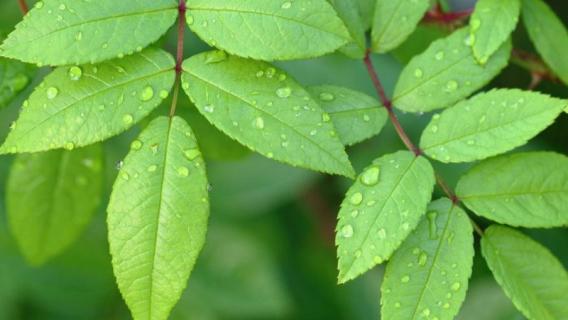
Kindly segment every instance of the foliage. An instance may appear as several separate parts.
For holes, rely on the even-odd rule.
[[[387,319],[467,319],[467,289],[475,294],[480,286],[469,279],[485,269],[474,257],[476,240],[491,272],[519,312],[531,320],[567,318],[568,273],[562,263],[545,247],[513,227],[542,228],[568,226],[568,158],[557,152],[532,150],[548,147],[538,141],[547,128],[563,122],[568,101],[562,97],[568,78],[568,33],[560,17],[542,0],[479,0],[471,12],[448,11],[449,1],[409,0],[186,0],[86,1],[40,0],[9,33],[0,46],[0,108],[22,107],[0,149],[2,157],[13,157],[5,193],[8,226],[27,263],[46,268],[59,263],[85,277],[110,279],[110,262],[119,292],[134,319],[285,318],[294,313],[292,305],[305,300],[305,288],[341,290],[341,297],[365,285],[356,278],[373,276],[375,266],[387,264],[381,285],[371,282],[375,292],[381,291],[380,315]],[[261,229],[240,220],[234,212],[244,212],[250,217],[271,206],[286,214],[305,210],[301,205],[286,203],[298,193],[304,194],[304,203],[325,212],[337,205],[336,193],[343,193],[335,235],[339,289],[331,286],[335,271],[319,265],[330,260],[321,244],[306,246],[296,235],[312,234],[308,221],[281,217]],[[5,270],[25,268],[0,254],[0,317],[10,314],[9,297],[18,287]],[[377,318],[375,301],[363,315],[320,302],[324,317]],[[529,71],[533,79],[528,90],[517,89],[517,80],[500,80],[510,70],[510,61]],[[519,18],[540,57],[518,49]],[[291,271],[285,286],[277,273],[277,255]],[[317,300],[310,300],[299,318],[316,319]],[[357,82],[364,67],[371,78],[362,85],[350,84],[349,72],[357,72]],[[295,302],[283,292],[293,282],[302,283]],[[399,65],[400,75],[385,87],[388,66]],[[98,240],[88,245],[80,241],[97,225]],[[98,208],[106,208],[106,225],[93,218]],[[544,78],[554,83],[542,93],[533,91]],[[323,212],[317,221],[329,232],[329,216]],[[322,182],[308,170],[335,175]],[[110,159],[119,159],[116,172],[109,168]],[[0,236],[0,248],[10,248],[9,241]],[[59,260],[74,250],[76,256],[63,263]],[[107,258],[106,244],[99,235],[108,238],[111,259]],[[113,310],[107,319],[126,316]],[[73,249],[78,240],[87,250]],[[58,295],[45,294],[44,299],[56,300]],[[190,293],[185,288],[193,272]],[[408,150],[402,150],[394,132]],[[372,87],[378,98],[368,95]],[[117,291],[113,283],[104,288]]]

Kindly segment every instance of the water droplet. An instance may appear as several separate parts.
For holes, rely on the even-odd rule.
[[[69,151],[74,149],[75,147],[74,143],[70,142],[64,144],[64,149],[69,150]]]
[[[205,105],[204,107],[204,111],[208,113],[213,113],[215,109],[216,108],[212,105]]]
[[[187,20],[187,24],[189,25],[193,25],[195,21],[194,17],[191,15],[187,15],[186,20]]]
[[[439,61],[443,60],[443,59],[445,55],[443,51],[440,51],[435,54],[435,59]]]
[[[148,101],[152,99],[154,95],[154,89],[150,86],[146,86],[142,91],[140,94],[140,100],[144,101]]]
[[[127,181],[128,181],[130,177],[128,173],[127,172],[123,172],[121,175],[122,179],[126,180]]]
[[[281,7],[283,9],[287,9],[291,8],[292,4],[290,1],[287,1],[283,3]]]
[[[264,76],[264,71],[261,70],[257,72],[256,75],[257,78],[260,78]]]
[[[408,283],[410,280],[410,276],[408,275],[406,275],[402,277],[400,281],[403,283]]]
[[[81,41],[82,40],[82,36],[83,36],[82,32],[78,32],[75,36],[75,38],[77,41]]]
[[[431,132],[433,133],[437,133],[439,128],[437,125],[433,125],[432,127],[431,125]]]
[[[377,234],[380,240],[381,239],[385,239],[387,235],[386,230],[383,228],[379,229],[379,230]]]
[[[426,316],[424,317],[429,317],[431,313],[430,309],[427,308],[422,311],[422,315]]]
[[[479,119],[479,123],[481,124],[485,122],[486,120],[486,116],[484,115]]]
[[[68,74],[69,78],[73,81],[77,81],[81,79],[82,75],[82,70],[81,68],[77,66],[72,66],[74,67],[69,68]]]
[[[190,176],[189,175],[189,169],[186,167],[179,167],[177,170],[178,175],[184,177]]]
[[[35,5],[35,8],[39,9],[43,8],[44,4],[43,1],[39,1],[41,2],[37,2]]]
[[[140,150],[142,148],[143,144],[140,140],[134,140],[131,144],[131,149],[134,150]]]
[[[133,116],[129,114],[125,114],[122,118],[123,123],[129,125],[127,124],[131,124],[134,120]]]
[[[331,119],[330,115],[327,113],[323,113],[322,116],[322,121],[325,122],[329,122]]]
[[[435,211],[431,211],[427,213],[427,217],[429,222],[429,235],[430,239],[437,239],[438,235],[437,234],[437,223],[436,225],[437,212]]]
[[[292,89],[289,87],[283,87],[276,90],[276,95],[281,98],[289,98],[292,93]]]
[[[363,197],[362,193],[358,192],[357,192],[352,195],[351,195],[350,199],[350,203],[354,205],[358,205],[363,201]]]
[[[480,28],[481,24],[481,23],[480,19],[472,19],[470,23],[471,28],[472,32],[474,32]]]
[[[265,74],[267,78],[273,78],[276,73],[276,69],[271,67],[266,70]]]
[[[459,85],[457,81],[453,80],[451,80],[446,83],[445,90],[447,92],[452,92],[458,89]]]
[[[380,171],[380,168],[377,166],[372,166],[364,171],[364,173],[362,174],[360,179],[363,184],[367,186],[372,186],[378,183]]]
[[[148,172],[155,172],[157,169],[157,165],[150,165],[147,169]]]
[[[184,151],[184,154],[187,159],[191,161],[195,160],[200,154],[200,153],[198,149],[189,149]]]
[[[359,210],[354,210],[351,212],[351,216],[354,218],[356,218],[359,214]]]
[[[255,118],[254,122],[254,126],[259,129],[263,129],[265,125],[264,120],[262,117],[258,117],[256,118]]]
[[[461,288],[461,284],[458,282],[454,282],[451,286],[451,290],[456,291],[457,291]]]
[[[56,98],[59,93],[59,90],[55,87],[49,87],[46,92],[47,96],[48,99],[51,100],[55,98]]]
[[[169,96],[169,92],[166,90],[161,90],[159,94],[159,95],[161,99],[165,99]]]
[[[416,70],[415,68],[414,75],[417,78],[421,78],[423,75],[423,73],[422,69],[417,68]]]
[[[424,266],[426,264],[428,257],[426,253],[422,252],[419,256],[418,260],[418,264],[421,266]]]
[[[335,97],[332,93],[327,92],[323,92],[319,94],[319,96],[320,100],[325,101],[327,102],[332,101],[336,98]]]
[[[469,34],[464,40],[464,44],[467,46],[471,46],[470,47],[474,45],[475,41],[475,36],[473,34]]]
[[[352,237],[354,233],[353,227],[350,225],[346,225],[341,229],[341,233],[343,237],[348,238]]]
[[[450,305],[449,303],[445,303],[443,306],[444,309],[449,309]]]
[[[207,53],[206,52],[205,63],[207,64],[218,63],[223,61],[227,59],[227,55],[226,52],[222,51],[211,51]]]
[[[370,117],[366,114],[363,116],[363,120],[366,122],[369,122],[370,121]]]
[[[395,308],[400,308],[401,306],[400,302],[397,302],[394,304]]]

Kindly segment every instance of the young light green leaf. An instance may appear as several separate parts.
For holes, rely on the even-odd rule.
[[[0,109],[8,105],[11,100],[29,84],[31,75],[31,68],[22,63],[16,61],[0,58]]]
[[[487,229],[481,241],[482,253],[496,280],[518,309],[530,320],[551,320],[566,319],[568,315],[568,305],[566,301],[566,294],[568,290],[568,273],[559,260],[545,247],[520,232],[510,228],[496,225]]]
[[[568,31],[559,18],[543,0],[523,0],[522,9],[523,22],[533,43],[545,62],[565,84],[568,84],[568,59],[566,59],[566,52],[568,52]]]
[[[178,117],[171,118],[159,117],[151,122],[136,140],[132,142],[131,149],[125,160],[114,185],[108,209],[109,240],[113,267],[119,288],[135,319],[167,319],[169,313],[182,294],[198,255],[204,243],[209,210],[207,188],[207,180],[203,161],[192,131],[185,121]]]
[[[507,65],[511,50],[511,41],[505,42],[497,52],[483,66],[478,64],[472,55],[471,45],[468,28],[463,28],[444,38],[433,42],[426,51],[412,59],[403,70],[395,88],[393,101],[396,107],[403,111],[410,112],[426,112],[450,106],[471,94],[486,84]]]
[[[352,40],[345,26],[331,5],[325,0],[297,1],[269,0],[192,0],[187,3],[187,21],[189,26],[198,36],[211,45],[236,55],[269,61],[298,59],[316,57],[329,53],[343,46]]]
[[[358,4],[352,1],[338,0],[329,0],[339,16],[345,24],[353,40],[353,41],[338,50],[349,57],[356,59],[361,59],[365,56],[366,46],[365,29],[360,14]]]
[[[365,94],[346,88],[329,85],[323,85],[307,88],[313,97],[317,98],[319,103],[323,110],[329,114],[341,141],[346,145],[352,145],[367,139],[379,133],[385,125],[388,116],[386,111],[377,100]]]
[[[481,0],[476,3],[475,9],[470,20],[470,30],[471,40],[473,43],[472,48],[474,56],[480,64],[485,64],[488,60],[510,36],[517,24],[520,12],[520,0]]]
[[[404,150],[376,159],[358,178],[348,191],[342,203],[339,215],[339,220],[336,231],[336,241],[338,256],[339,282],[343,283],[359,276],[374,266],[387,260],[419,222],[430,200],[435,181],[433,169],[428,160],[422,157],[416,157],[410,152]]]
[[[550,97],[539,93],[514,89],[498,89],[479,94],[468,100],[463,101],[435,116],[422,134],[420,145],[424,152],[433,158],[446,163],[468,162],[485,158],[506,152],[524,144],[551,124],[567,105],[567,101]]]
[[[377,0],[375,6],[375,11],[373,21],[371,40],[373,52],[384,53],[393,49],[405,41],[414,30],[430,6],[430,0]]]
[[[443,198],[435,201],[430,204],[426,215],[415,230],[408,237],[392,257],[387,266],[382,287],[381,314],[384,319],[400,320],[421,319],[432,319],[449,320],[454,319],[465,297],[472,269],[474,252],[473,241],[473,228],[466,213],[447,199]]]
[[[532,153],[522,153],[498,157],[481,162],[460,179],[456,189],[457,194],[467,207],[477,214],[500,223],[531,228],[568,226],[568,214],[566,207],[568,200],[568,158],[562,155],[550,152],[536,152]]]
[[[39,265],[62,252],[78,238],[91,219],[100,203],[102,190],[102,149],[100,145],[94,145],[89,147],[70,151],[60,150],[42,153],[19,155],[13,163],[7,186],[7,212],[11,230],[15,237],[22,253],[31,264]]]
[[[0,47],[0,55],[39,65],[65,65],[95,63],[140,51],[163,35],[176,20],[178,2],[174,0],[150,0],[128,1],[98,0],[96,1],[39,1],[17,26]]]
[[[269,64],[228,55],[221,51],[212,51],[188,58],[183,65],[183,88],[202,114],[214,125],[231,137],[250,148],[266,156],[286,163],[319,171],[348,176],[353,176],[354,172],[333,126],[331,119],[299,84],[285,73],[276,69]]]
[[[59,148],[71,149],[101,141],[127,130],[147,115],[166,98],[175,78],[174,60],[168,53],[157,49],[149,49],[122,59],[110,61],[95,65],[61,67],[53,71],[34,92],[24,104],[21,114],[5,142],[0,149],[0,153],[18,153],[42,151]]]

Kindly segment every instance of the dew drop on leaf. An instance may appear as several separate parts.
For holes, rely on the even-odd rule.
[[[359,205],[363,201],[363,197],[362,193],[358,192],[357,192],[352,195],[351,195],[350,199],[350,203],[354,205]]]
[[[363,184],[367,186],[372,186],[377,184],[379,180],[380,168],[377,166],[373,166],[367,169],[366,169],[364,173],[362,174],[360,179]]]
[[[81,79],[82,75],[82,70],[81,68],[77,66],[72,66],[74,67],[69,68],[68,74],[69,78],[73,81],[77,81]]]
[[[59,90],[55,87],[49,87],[46,92],[47,96],[48,99],[51,100],[57,97],[59,93]]]
[[[354,233],[353,227],[350,225],[346,225],[341,229],[341,233],[343,237],[348,238],[352,237]]]
[[[123,123],[129,125],[127,124],[131,124],[134,121],[133,116],[129,114],[125,114],[122,118]]]
[[[154,96],[154,89],[150,86],[146,86],[142,91],[140,95],[140,100],[144,101],[148,101],[152,99]]]
[[[332,93],[326,92],[321,92],[319,96],[320,100],[325,101],[327,102],[332,101],[336,98],[335,97]]]
[[[281,98],[289,98],[292,93],[292,89],[289,87],[283,87],[276,90],[276,95]]]

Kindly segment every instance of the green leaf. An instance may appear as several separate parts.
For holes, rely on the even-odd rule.
[[[558,76],[565,84],[568,84],[568,61],[566,58],[566,52],[568,52],[568,31],[559,18],[543,0],[523,0],[522,9],[523,22],[533,43],[545,62]]]
[[[110,247],[114,272],[121,292],[135,319],[167,319],[169,313],[182,294],[188,279],[205,239],[209,209],[207,189],[207,180],[203,161],[190,127],[179,117],[170,118],[160,117],[151,122],[132,145],[114,185],[108,209],[108,222]]]
[[[485,85],[507,65],[511,50],[511,42],[507,41],[483,66],[478,64],[474,58],[468,41],[469,37],[469,28],[463,28],[444,38],[433,42],[426,51],[412,59],[402,72],[395,88],[393,101],[396,107],[403,111],[410,112],[426,112],[450,106],[463,99]]]
[[[377,0],[375,6],[375,11],[373,21],[371,40],[373,52],[384,53],[389,51],[395,48],[406,40],[414,30],[430,6],[430,0]]]
[[[551,320],[566,319],[568,315],[568,305],[565,298],[568,291],[568,274],[559,260],[543,246],[530,238],[513,229],[501,226],[492,226],[486,230],[481,242],[482,253],[488,265],[497,281],[518,309],[530,320]]]
[[[343,22],[339,18],[331,5],[326,0],[296,1],[266,0],[193,0],[187,2],[187,21],[189,26],[198,36],[211,45],[236,55],[263,60],[286,60],[316,57],[329,53],[343,46],[352,40]]]
[[[329,114],[341,141],[346,145],[352,145],[367,139],[379,133],[385,125],[388,116],[386,110],[379,101],[365,94],[346,88],[328,85],[323,85],[307,88],[313,97],[318,98],[318,101],[323,110]]]
[[[441,38],[447,37],[450,33],[446,28],[437,24],[424,24],[418,26],[414,32],[409,37],[406,41],[395,49],[391,53],[397,60],[404,64],[409,63],[413,57],[427,49],[432,42]]]
[[[149,49],[143,52],[125,58],[102,63],[97,65],[88,65],[80,67],[60,67],[53,71],[24,103],[20,116],[1,149],[0,153],[17,153],[42,151],[58,148],[71,149],[101,141],[125,131],[146,116],[166,98],[175,78],[173,58],[167,53],[158,49]]]
[[[514,89],[496,89],[488,92],[479,94],[468,100],[463,101],[435,116],[429,125],[425,129],[421,138],[420,145],[424,152],[433,158],[446,163],[459,162],[468,162],[485,158],[506,152],[524,144],[551,124],[567,105],[567,101],[550,97],[539,93]]]
[[[251,149],[271,158],[294,165],[319,171],[350,176],[355,174],[332,124],[331,119],[299,84],[285,73],[266,63],[226,55],[221,51],[213,51],[194,56],[185,61],[183,65],[183,88],[202,114],[213,124],[228,135]]]
[[[154,42],[167,31],[176,20],[178,2],[174,0],[150,0],[128,1],[99,0],[95,1],[39,1],[17,26],[0,47],[0,55],[39,65],[62,65],[94,63],[134,53]]]
[[[376,1],[377,0],[355,0],[356,3],[359,9],[359,12],[363,26],[365,31],[370,29],[372,25],[373,21],[373,16],[375,11],[374,9]]]
[[[446,198],[432,202],[429,206],[427,215],[423,217],[417,228],[408,237],[392,257],[387,266],[381,289],[382,293],[381,314],[384,319],[415,319],[434,318],[444,320],[454,319],[465,297],[472,269],[474,252],[473,241],[473,228],[466,213]]]
[[[19,93],[30,83],[31,73],[31,68],[22,63],[16,61],[0,58],[0,109],[8,105],[11,101]]]
[[[100,203],[102,190],[102,148],[98,145],[71,151],[60,150],[43,153],[19,155],[14,161],[7,184],[7,212],[11,229],[23,254],[29,262],[35,265],[39,265],[62,252],[77,239],[90,221]]]
[[[365,29],[359,11],[359,6],[354,1],[336,0],[329,0],[339,16],[345,24],[353,40],[353,41],[338,50],[349,57],[356,59],[361,59],[365,56],[366,46]]]
[[[433,169],[428,160],[422,157],[416,157],[410,152],[404,150],[376,159],[359,177],[348,191],[341,205],[336,233],[336,244],[338,248],[339,283],[343,283],[355,278],[376,265],[388,259],[391,255],[418,224],[430,200],[435,181]]]
[[[485,64],[492,55],[507,41],[517,24],[520,12],[520,0],[481,0],[476,3],[475,9],[470,20],[470,32],[473,43],[472,48],[474,56],[480,64]]]
[[[536,152],[507,155],[487,160],[477,165],[461,178],[457,186],[456,193],[467,207],[479,215],[498,222],[515,226],[521,226],[530,228],[564,226],[568,226],[568,212],[565,207],[568,202],[568,158],[559,154],[548,152]]]

